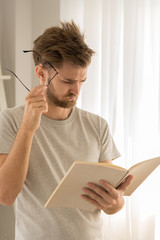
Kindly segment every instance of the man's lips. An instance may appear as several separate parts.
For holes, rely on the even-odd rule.
[[[69,98],[70,101],[72,101],[76,99],[77,98],[76,95],[72,94],[69,94],[65,97]]]
[[[70,101],[72,101],[76,99],[76,96],[70,96],[68,97]]]

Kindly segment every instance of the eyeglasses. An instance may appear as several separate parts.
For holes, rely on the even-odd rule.
[[[50,83],[58,73],[58,72],[54,66],[50,63],[48,61],[44,62],[50,66],[50,67],[54,69],[55,73],[56,72],[48,82],[47,86],[49,86]],[[30,90],[19,78],[15,73],[7,68],[5,68],[5,69],[14,75],[20,82],[29,92]],[[37,54],[42,59],[41,55],[36,51],[34,50],[23,50],[24,53],[33,52]]]

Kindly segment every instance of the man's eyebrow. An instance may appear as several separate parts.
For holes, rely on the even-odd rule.
[[[68,78],[64,78],[66,79],[63,79],[63,81],[73,82],[77,82],[78,80]],[[87,78],[86,76],[86,78],[81,80],[83,82],[85,82]]]

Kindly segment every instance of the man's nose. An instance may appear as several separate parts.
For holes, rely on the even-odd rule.
[[[77,83],[74,83],[70,91],[72,94],[77,95],[79,94],[80,88],[80,83],[76,82]]]

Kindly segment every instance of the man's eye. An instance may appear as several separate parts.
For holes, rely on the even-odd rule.
[[[72,84],[72,82],[64,81],[62,81],[66,84]]]

